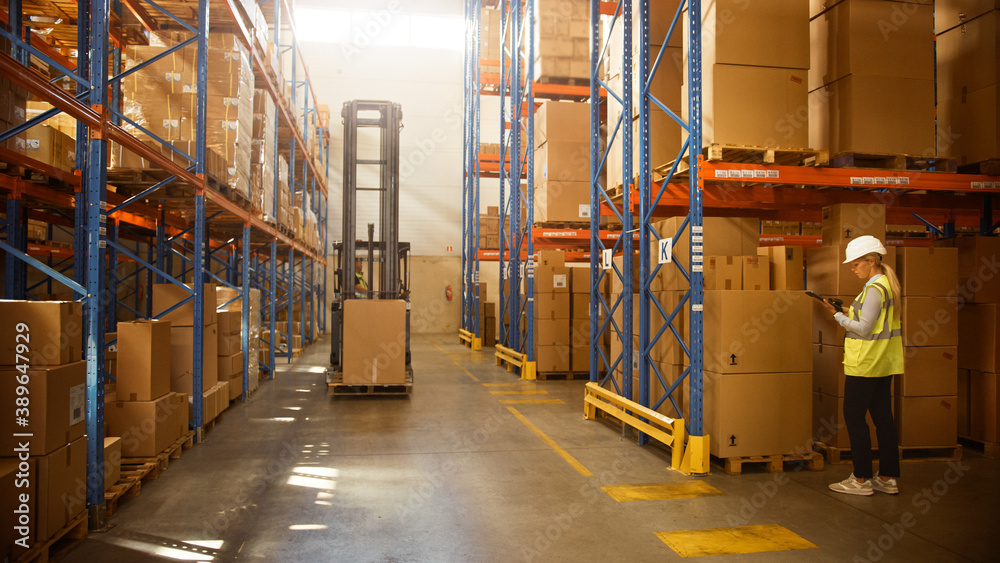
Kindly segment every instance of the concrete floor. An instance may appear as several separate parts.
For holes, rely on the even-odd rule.
[[[245,404],[231,408],[202,444],[184,452],[157,480],[144,484],[140,496],[124,501],[108,533],[94,533],[60,559],[65,562],[223,561],[294,562],[338,561],[657,561],[682,559],[654,534],[665,531],[778,523],[819,547],[814,549],[706,557],[713,561],[996,561],[1000,495],[1000,464],[968,450],[957,471],[945,463],[905,463],[899,496],[849,497],[828,492],[826,484],[847,477],[849,466],[828,466],[825,471],[769,474],[752,467],[739,476],[728,476],[715,467],[710,477],[690,478],[669,470],[669,452],[655,447],[638,447],[607,422],[582,419],[582,381],[559,381],[519,384],[514,376],[494,366],[492,356],[460,347],[453,335],[414,337],[415,390],[411,398],[328,398],[323,373],[328,361],[328,340],[311,347]],[[601,489],[604,485],[685,482],[705,481],[725,494],[676,500],[616,502]],[[513,405],[515,410],[594,475],[584,476],[499,401],[507,399],[556,399],[562,403]],[[539,390],[534,395],[498,395],[492,391]]]

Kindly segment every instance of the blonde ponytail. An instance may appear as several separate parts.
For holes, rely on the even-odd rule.
[[[894,300],[893,313],[894,320],[900,320],[901,316],[902,304],[901,287],[897,276],[894,270],[886,264],[882,264],[882,256],[878,254],[873,254],[876,265],[880,267],[888,279],[890,289]]]

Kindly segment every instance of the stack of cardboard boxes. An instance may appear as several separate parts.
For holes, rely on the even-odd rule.
[[[496,337],[497,324],[496,313],[496,304],[492,302],[487,301],[487,285],[484,281],[478,284],[479,306],[479,334],[484,348],[496,346]]]
[[[480,29],[480,58],[496,62],[481,67],[480,71],[484,73],[494,73],[499,74],[501,70],[500,64],[503,57],[502,18],[501,13],[498,9],[483,8],[481,12]]]
[[[1000,115],[998,111],[998,83],[1000,79],[1000,65],[995,54],[1000,50],[1000,7],[994,2],[965,2],[958,0],[939,0],[935,3],[934,26],[936,35],[937,87],[937,155],[958,159],[959,164],[970,164],[1000,158]]]
[[[249,342],[247,375],[249,383],[249,389],[251,393],[259,387],[260,375],[260,359],[259,355],[261,347],[260,304],[260,290],[251,288],[249,294],[249,321],[247,342]],[[217,301],[217,313],[232,312],[242,315],[244,301],[239,299],[240,289],[235,290],[227,287],[217,287],[216,291]],[[230,387],[230,397],[234,398],[237,394]],[[242,381],[236,384],[242,389]],[[220,352],[224,349],[220,342]],[[239,345],[242,346],[242,338]],[[240,322],[242,329],[242,320]],[[242,376],[242,372],[238,375]]]
[[[480,214],[479,225],[479,246],[480,250],[495,250],[499,249],[499,206],[488,206],[486,214]]]
[[[811,0],[810,9],[811,66],[809,72],[809,109],[810,145],[815,148],[828,149],[834,154],[846,152],[905,154],[924,156],[934,155],[934,46],[933,9],[930,2],[887,2],[883,0],[843,0],[838,2]]]
[[[79,492],[86,489],[86,460],[85,413],[86,363],[81,361],[82,308],[80,302],[29,302],[0,300],[0,314],[4,319],[0,332],[0,396],[6,415],[0,436],[0,488],[6,500],[0,521],[5,527],[0,539],[0,558],[14,560],[26,550],[14,544],[14,540],[25,535],[14,532],[19,510],[31,516],[26,545],[42,542],[52,537],[86,509],[86,500]],[[30,494],[28,502],[22,505],[12,502],[21,494]]]
[[[590,345],[590,325],[591,313],[590,309],[591,295],[591,283],[590,270],[589,265],[585,267],[574,267],[569,269],[570,277],[570,308],[571,338],[570,365],[569,370],[577,373],[590,371],[591,352]]]
[[[848,308],[863,288],[866,280],[860,280],[844,262],[847,244],[857,236],[869,235],[885,240],[885,210],[883,205],[839,204],[823,208],[823,247],[807,250],[807,289],[823,296],[841,299]],[[815,301],[813,308],[812,340],[813,344],[813,430],[815,440],[831,446],[848,449],[849,440],[843,420],[844,374],[843,368],[845,332],[821,304]],[[895,269],[896,263],[896,248],[888,247],[884,263]],[[872,440],[875,445],[874,428],[869,418],[869,425],[872,430]]]
[[[406,382],[406,302],[402,300],[381,300],[351,299],[344,302],[343,383],[348,385],[375,384],[401,384]]]
[[[534,141],[535,145],[534,222],[539,223],[551,222],[589,224],[591,215],[589,158],[590,152],[590,105],[586,103],[545,101],[535,115]]]
[[[263,89],[255,89],[251,134],[250,185],[250,199],[252,208],[271,224],[275,224],[274,197],[275,120],[275,106],[269,92]]]
[[[287,161],[283,155],[278,155],[277,186],[277,213],[276,218],[277,224],[286,228],[290,234],[292,230],[291,197],[289,169]]]
[[[229,398],[228,381],[219,382],[218,369],[218,326],[216,286],[212,284],[204,284],[202,358],[202,384],[200,389],[194,389],[193,375],[194,315],[194,299],[190,300],[160,318],[170,321],[170,390],[187,395],[189,403],[193,405],[193,393],[202,393],[202,423],[206,424],[214,419],[228,404]],[[153,290],[153,311],[158,314],[190,296],[189,292],[173,284],[155,284]]]
[[[739,0],[720,0],[702,4],[702,42],[703,143],[706,147],[712,144],[801,149],[809,146],[809,126],[807,82],[809,65],[809,4],[800,0],[778,0],[750,3]],[[686,88],[681,105],[684,120],[689,120]],[[780,29],[781,33],[761,33],[768,29]],[[689,26],[684,25],[686,45]]]
[[[13,83],[6,77],[0,77],[0,128],[5,131],[24,123],[26,119],[27,91],[23,86]],[[1,143],[0,147],[19,153],[24,154],[26,150],[26,136],[22,133],[12,137]]]
[[[588,0],[534,0],[535,4],[534,47],[535,51],[534,76],[536,81],[563,83],[570,80],[575,80],[589,83],[590,75],[590,8]]]
[[[894,378],[895,416],[901,446],[932,447],[957,445],[958,391],[958,331],[959,321],[957,303],[949,297],[958,285],[958,250],[954,248],[928,248],[905,247],[897,249],[897,270],[902,292],[902,328],[905,362],[903,376]]]
[[[938,241],[939,245],[956,247],[958,251],[957,286],[949,296],[951,300],[957,302],[959,327],[958,360],[959,373],[958,390],[958,435],[984,442],[1000,443],[1000,419],[997,414],[1000,395],[997,379],[1000,368],[1000,275],[997,271],[997,261],[1000,257],[1000,239],[993,237],[970,236]]]
[[[242,347],[242,312],[234,310],[217,311],[218,325],[218,378],[220,382],[227,382],[228,388],[226,403],[241,396],[243,388],[244,358]]]
[[[534,346],[537,373],[569,372],[571,351],[569,270],[565,265],[564,251],[538,251],[538,262],[533,264],[534,274],[534,295],[530,296],[533,300],[534,308],[534,329],[535,343],[527,343]]]
[[[607,177],[609,186],[621,186],[623,179],[622,145],[625,128],[631,126],[633,138],[632,175],[637,176],[640,169],[642,155],[639,146],[641,127],[639,118],[643,79],[639,75],[639,51],[641,44],[639,12],[640,6],[636,2],[633,6],[632,39],[633,44],[632,93],[632,117],[623,121],[613,142],[607,158]],[[684,81],[683,69],[682,25],[678,25],[662,56],[649,91],[660,102],[672,110],[680,108]],[[675,160],[682,145],[683,137],[680,125],[654,103],[650,101],[650,166],[656,167]],[[651,64],[659,54],[671,22],[680,4],[679,0],[654,0],[649,3],[650,17],[650,45],[649,49]],[[605,72],[607,83],[613,91],[620,93],[624,78],[622,73],[624,20],[620,20],[613,28],[608,40]],[[622,105],[609,98],[608,109],[608,136],[613,132],[623,111]]]

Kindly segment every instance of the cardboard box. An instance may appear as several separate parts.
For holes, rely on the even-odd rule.
[[[172,326],[170,330],[171,334],[170,391],[191,395],[193,390],[193,348],[194,336],[193,327],[182,326],[178,327]],[[202,363],[202,390],[206,390],[218,382],[218,348],[217,325],[205,326],[203,332]]]
[[[554,320],[540,319],[535,322],[535,345],[538,347],[544,346],[565,345],[570,344],[570,320],[567,318]]]
[[[217,314],[219,336],[239,335],[242,330],[242,311],[218,311]]]
[[[585,222],[589,225],[591,214],[591,205],[590,196],[591,186],[589,182],[571,181],[566,182],[547,180],[542,183],[535,185],[534,198],[534,219],[535,223],[554,222]]]
[[[748,291],[710,291],[704,291],[704,370],[726,374],[739,373],[812,372],[812,356],[810,336],[812,305],[809,297],[797,292]]]
[[[589,142],[590,136],[590,103],[551,101],[544,101],[534,115],[534,138],[535,148],[539,147],[550,139],[554,141]]]
[[[55,367],[44,366],[32,367],[25,378],[18,370],[8,367],[0,369],[0,404],[9,405],[4,408],[10,419],[8,428],[17,428],[16,432],[32,433],[29,452],[33,456],[45,455],[84,435],[85,431],[86,363],[80,361]],[[29,425],[14,427],[15,400],[22,395],[16,390],[25,380],[30,400]],[[13,430],[0,432],[0,450],[14,456],[14,449],[23,438],[19,439],[12,436]]]
[[[538,250],[535,262],[536,267],[544,266],[559,267],[565,266],[565,251],[559,250]]]
[[[347,300],[344,304],[344,352],[343,363],[345,384],[400,384],[405,382],[406,302],[399,300]]]
[[[154,284],[152,309],[159,319],[170,321],[172,327],[193,326],[194,316],[194,302],[193,298],[166,315],[160,314],[180,302],[192,296],[193,294],[172,283]],[[204,284],[203,319],[204,326],[212,325],[217,323],[217,315],[216,311],[217,299],[215,294],[216,288],[215,284]],[[186,284],[188,288],[192,288],[191,284]]]
[[[958,248],[958,284],[954,297],[961,303],[1000,303],[1000,237],[986,237],[975,235],[934,241],[935,246],[945,246]]]
[[[997,442],[1000,438],[1000,416],[998,416],[998,405],[1000,405],[1000,387],[997,383],[997,374],[975,371],[970,371],[970,436],[975,439],[990,442]]]
[[[571,351],[571,363],[570,370],[576,372],[590,372],[590,320],[589,319],[573,319],[571,322],[571,333],[570,337]]]
[[[866,280],[862,280],[851,271],[850,264],[842,264],[846,251],[846,244],[836,246],[824,246],[806,250],[807,259],[806,263],[807,289],[824,296],[851,296],[850,301],[845,300],[845,304],[852,302],[854,297],[860,294]],[[896,248],[891,246],[887,248],[887,254],[883,256],[883,263],[895,269],[896,265]]]
[[[832,155],[847,152],[861,153],[922,155],[935,154],[934,99],[934,80],[851,74],[808,93],[808,146],[818,149],[828,149]]]
[[[228,385],[229,394],[228,395],[228,401],[232,401],[237,399],[241,399],[243,391],[242,377],[230,379]]]
[[[548,181],[589,183],[590,165],[590,149],[589,138],[579,141],[549,141],[535,150],[534,161],[535,186],[539,186]]]
[[[941,34],[957,26],[970,21],[994,9],[1000,8],[996,0],[935,0],[934,29],[935,34]],[[923,3],[931,3],[927,0],[923,0]]]
[[[220,388],[217,384],[202,393],[202,403],[201,407],[202,421],[202,425],[209,423],[217,417],[219,413],[218,408],[219,406],[218,395]],[[193,397],[188,399],[190,409],[189,414],[189,420],[191,424],[195,424],[193,414],[195,411]]]
[[[755,218],[739,218],[705,217],[703,223],[703,256],[754,256],[759,245],[759,220]],[[674,237],[685,218],[675,217],[656,223],[654,226],[661,238],[674,238],[672,248],[672,259],[682,264],[690,273],[690,228],[686,228],[679,237]],[[689,285],[676,267],[670,264],[664,264],[658,273],[662,290],[678,290],[687,289]],[[658,264],[658,244],[653,240],[651,251],[651,264]]]
[[[120,437],[104,437],[103,457],[104,479],[104,490],[106,492],[121,479],[120,468],[122,455],[121,450],[122,441]]]
[[[535,267],[534,280],[534,289],[536,293],[569,293],[569,268],[564,266],[544,266],[540,265]]]
[[[958,310],[958,368],[995,373],[1000,372],[1000,344],[997,339],[1000,335],[1000,317],[997,304],[967,304]]]
[[[958,317],[957,304],[946,298],[916,297],[903,297],[902,324],[903,346],[958,346]]]
[[[845,341],[846,332],[835,319],[833,315],[828,312],[819,301],[813,299],[813,333],[812,342],[820,344],[838,346],[843,346]],[[845,312],[854,302],[856,296],[840,295],[839,296],[833,295],[829,296],[823,295],[827,297],[839,298],[844,302]]]
[[[766,257],[752,256],[745,256],[740,259],[742,267],[742,288],[746,290],[770,290],[770,276],[769,265]]]
[[[815,89],[851,74],[862,74],[934,80],[933,6],[908,5],[904,11],[897,3],[880,0],[847,0],[834,4],[832,8],[810,21],[811,61],[809,69],[809,90]],[[897,22],[901,16],[906,18],[904,25],[886,27],[895,17]]]
[[[804,290],[803,248],[799,246],[773,246],[771,247],[759,247],[757,252],[759,256],[767,256],[769,265],[770,290]]]
[[[171,347],[166,344],[171,341],[171,322],[162,320],[141,320],[137,321],[118,323],[119,365],[119,373],[116,392],[121,400],[136,401],[149,401],[157,398],[170,391],[171,373]]]
[[[591,297],[589,294],[577,293],[570,294],[571,300],[571,305],[570,318],[576,320],[590,320],[590,309]]]
[[[743,263],[741,257],[727,256],[705,256],[703,266],[703,281],[705,290],[742,290]]]
[[[904,297],[919,296],[938,297],[950,295],[958,286],[958,248],[900,247],[896,253],[896,271]]]
[[[0,513],[0,525],[5,532],[0,538],[0,560],[13,561],[28,549],[15,545],[14,541],[23,538],[26,545],[33,546],[36,542],[35,527],[36,479],[33,477],[37,475],[35,457],[22,462],[15,458],[0,458],[0,498],[4,499],[5,510]],[[15,531],[14,526],[19,525],[18,515],[25,513],[32,515],[25,535],[21,530]],[[30,478],[26,478],[17,476],[25,467]],[[24,467],[19,468],[21,463]]]
[[[843,397],[846,378],[843,365],[844,357],[844,347],[819,344],[813,344],[813,391],[829,396],[838,397]]]
[[[703,427],[705,435],[711,435],[710,450],[713,455],[721,458],[792,453],[798,448],[808,448],[811,432],[812,413],[810,395],[810,372],[738,374],[721,374],[705,370],[704,379]]]
[[[126,458],[133,457],[152,457],[163,451],[179,437],[183,420],[185,428],[188,411],[186,407],[187,395],[172,392],[152,401],[120,401],[108,406],[105,413],[109,424],[109,434],[122,438],[122,456]]]
[[[570,285],[571,291],[575,294],[586,295],[590,295],[591,291],[591,274],[589,264],[585,267],[570,267]]]
[[[220,381],[216,386],[217,388],[215,393],[216,403],[216,408],[217,416],[228,409],[230,398],[230,381]]]
[[[238,377],[241,378],[243,371],[243,353],[239,353],[231,355],[218,357],[218,381],[227,381]]]
[[[534,316],[536,320],[544,320],[567,319],[571,318],[570,298],[570,294],[566,293],[536,293],[534,297]]]
[[[242,336],[238,332],[237,334],[221,335],[218,336],[217,351],[219,355],[231,355],[239,353],[242,351]]]
[[[764,3],[746,4],[738,0],[719,0],[702,4],[703,65],[707,69],[711,64],[722,63],[729,65],[751,65],[765,67],[782,67],[790,69],[808,69],[810,64],[809,55],[809,7],[807,3],[796,0],[773,0]],[[768,29],[782,29],[780,34],[760,33]],[[686,46],[689,32],[686,25],[684,38]]]
[[[911,397],[902,396],[895,396],[895,418],[897,425],[900,446],[933,447],[949,447],[957,444],[957,426],[958,412],[956,396]]]
[[[570,346],[566,344],[558,345],[541,345],[536,347],[535,354],[536,368],[537,372],[564,372],[570,370]]]
[[[875,237],[884,242],[886,230],[885,206],[877,203],[865,204],[842,203],[823,207],[822,214],[822,237],[824,246],[837,246],[846,245],[853,240],[861,236],[870,235]]]
[[[955,158],[960,166],[996,158],[1000,155],[1000,118],[997,85],[992,85],[956,98],[939,100],[937,108],[937,155],[943,157]]]
[[[37,470],[37,493],[35,517],[37,538],[51,538],[88,507],[85,496],[87,472],[87,457],[86,437],[81,437],[49,454],[36,458]]]
[[[851,447],[849,435],[843,417],[844,398],[842,397],[828,395],[813,391],[813,439],[832,447],[847,448]],[[876,429],[870,413],[866,413],[866,419],[870,432],[871,447],[877,447],[878,443]]]
[[[949,33],[942,33],[936,38],[937,54],[937,94],[939,100],[955,100],[971,93],[996,85],[1000,72],[1000,60],[996,55],[1000,45],[1000,5],[993,0],[994,10],[989,12],[972,9],[970,13],[980,11],[979,17],[969,17],[961,27]]]
[[[958,347],[950,346],[948,347],[904,347],[904,373],[902,377],[896,376],[894,382],[896,396],[948,396],[957,395],[958,389]]]
[[[0,366],[13,366],[18,364],[17,353],[17,344],[24,344],[24,334],[28,337],[28,364],[32,367],[61,365],[80,360],[82,356],[82,303],[74,301],[28,301],[0,300],[0,318],[5,319],[0,325]],[[27,329],[21,332],[17,330],[20,325]]]
[[[958,436],[967,437],[971,436],[971,410],[970,412],[971,398],[970,390],[971,388],[971,374],[970,370],[958,369],[957,399],[958,405]]]

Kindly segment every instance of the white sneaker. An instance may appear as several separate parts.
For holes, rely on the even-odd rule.
[[[876,472],[874,477],[869,480],[874,490],[889,494],[898,494],[899,492],[897,483],[895,478],[891,478],[887,481],[883,481]]]
[[[830,484],[829,489],[835,492],[852,495],[869,496],[874,494],[871,478],[867,480],[863,483],[859,482],[853,473],[848,478],[838,483]]]

